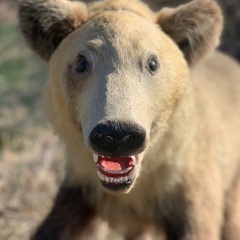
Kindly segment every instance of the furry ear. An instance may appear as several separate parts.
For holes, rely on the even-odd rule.
[[[20,0],[19,7],[19,17],[20,27],[22,32],[31,48],[41,57],[48,61],[52,54],[60,43],[66,36],[84,23],[87,19],[87,8],[84,3],[76,2],[72,2],[65,0]]]
[[[157,23],[161,26],[162,30],[172,38],[183,52],[186,59],[189,65],[192,65],[216,48],[219,43],[220,36],[223,24],[223,20],[221,11],[215,0],[195,0],[190,3],[184,5],[174,9],[169,8],[165,8],[161,10],[158,14]]]

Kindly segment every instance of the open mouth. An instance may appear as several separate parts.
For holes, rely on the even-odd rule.
[[[123,157],[113,158],[115,157],[100,156],[93,154],[94,161],[97,165],[97,173],[100,179],[103,186],[108,189],[112,191],[117,191],[126,190],[131,186],[134,181],[136,174],[137,164],[137,160],[136,156]]]

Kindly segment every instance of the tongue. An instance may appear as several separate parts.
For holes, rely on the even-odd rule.
[[[97,163],[102,167],[107,170],[110,171],[121,171],[130,167],[133,167],[135,163],[134,159],[132,157],[120,158],[103,157],[99,156]]]

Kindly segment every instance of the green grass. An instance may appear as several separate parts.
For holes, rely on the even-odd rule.
[[[9,92],[13,93],[17,93],[18,97],[24,101],[24,99],[28,99],[33,104],[39,101],[40,94],[38,93],[42,91],[47,75],[46,66],[31,53],[26,46],[22,39],[16,24],[2,24],[0,27],[0,36],[1,40],[0,51],[1,58],[0,59],[0,90],[1,96]]]

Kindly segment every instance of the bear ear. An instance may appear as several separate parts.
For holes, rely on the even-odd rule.
[[[215,0],[195,0],[191,2],[174,9],[170,8],[164,8],[158,13],[157,18],[157,22],[161,27],[161,29],[173,39],[176,43],[183,53],[189,65],[192,65],[216,48],[219,43],[221,33],[223,24],[223,20],[221,11]]]
[[[41,57],[48,61],[52,54],[60,43],[65,37],[83,24],[87,19],[87,8],[84,3],[76,2],[72,2],[65,0],[20,0],[19,7],[19,14],[18,12],[20,28],[23,34],[31,48]]]

